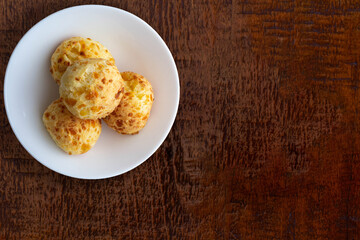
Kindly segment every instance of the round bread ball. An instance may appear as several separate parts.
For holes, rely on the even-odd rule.
[[[123,95],[124,85],[122,78],[116,66],[111,61],[103,59],[84,59],[76,62],[67,69],[61,80],[60,90],[60,95],[63,99],[65,105],[72,114],[81,119],[93,119],[104,118],[114,110],[118,106]]]
[[[58,99],[51,104],[45,111],[43,115],[43,122],[47,130],[52,138],[58,146],[68,154],[82,154],[90,150],[94,145],[98,139],[101,132],[101,120],[84,120],[77,118],[70,113],[67,109],[63,103],[62,99]]]
[[[76,61],[86,58],[103,58],[108,60],[113,63],[115,63],[115,61],[108,49],[107,49],[100,43],[89,38],[73,37],[64,41],[59,45],[53,54],[51,58],[51,64],[50,71],[55,81],[60,85],[61,78],[68,66],[72,65]]]
[[[124,134],[137,134],[145,125],[149,117],[152,106],[154,100],[152,87],[148,80],[142,76],[136,73],[130,72],[121,73],[125,86],[124,96],[121,101],[118,107],[108,116],[104,120],[107,125],[115,130],[119,133]]]

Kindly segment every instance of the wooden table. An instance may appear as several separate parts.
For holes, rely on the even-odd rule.
[[[165,142],[152,157],[139,167],[123,175],[109,179],[96,181],[77,180],[57,174],[39,164],[20,145],[9,126],[1,96],[0,175],[0,239],[360,239],[360,56],[360,3],[354,0],[342,1],[306,0],[284,1],[263,0],[257,1],[162,1],[82,1],[78,0],[58,1],[1,0],[0,5],[0,79],[3,79],[8,60],[12,51],[25,32],[41,19],[58,10],[85,2],[115,6],[133,13],[148,22],[163,38],[173,54],[178,68],[181,86],[181,97],[177,119]]]

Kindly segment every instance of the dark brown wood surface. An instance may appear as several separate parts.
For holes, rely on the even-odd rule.
[[[104,180],[92,181],[74,179],[60,175],[42,166],[27,153],[16,139],[9,125],[4,108],[2,83],[1,87],[0,152],[0,239],[360,239],[360,56],[360,3],[356,0],[300,0],[278,1],[269,0],[197,1],[168,1],[162,0],[144,1],[16,0],[0,0],[0,78],[3,82],[6,67],[11,53],[23,34],[39,21],[55,11],[78,4],[93,3],[115,6],[133,13],[145,20],[162,36],[173,54],[178,68],[181,87],[181,97],[177,119],[167,139],[154,155],[139,167],[123,175]]]

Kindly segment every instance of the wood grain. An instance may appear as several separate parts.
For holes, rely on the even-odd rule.
[[[162,36],[173,54],[178,68],[181,85],[181,97],[178,115],[172,130],[163,145],[148,161],[126,174],[106,180],[88,181],[73,179],[55,173],[39,164],[21,146],[12,132],[6,117],[3,99],[1,95],[0,142],[0,239],[360,239],[360,94],[359,90],[360,38],[360,5],[358,1],[310,0],[274,1],[270,0],[176,1],[151,0],[147,1],[83,1],[76,0],[58,1],[14,1],[0,0],[0,79],[4,79],[7,62],[18,41],[34,24],[55,11],[78,4],[93,3],[115,6],[133,13],[145,20]],[[0,91],[3,96],[3,84]]]

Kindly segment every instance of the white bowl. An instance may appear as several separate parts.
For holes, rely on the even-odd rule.
[[[13,131],[23,146],[34,158],[47,167],[59,173],[76,178],[91,179],[98,179],[112,177],[126,172],[141,164],[153,154],[165,139],[169,132],[175,119],[178,107],[180,85],[176,65],[170,52],[163,40],[149,25],[139,18],[123,10],[107,6],[93,5],[83,5],[65,9],[48,16],[29,30],[20,41],[12,54],[7,67],[4,85],[4,96],[6,112]],[[50,103],[59,97],[58,86],[52,78],[49,71],[51,55],[59,44],[64,40],[74,36],[89,37],[101,43],[109,49],[115,59],[119,71],[133,71],[145,76],[153,86],[155,99],[148,122],[139,134],[130,136],[118,134],[103,123],[103,129],[99,140],[90,151],[82,155],[68,155],[57,146],[51,138],[42,123],[42,114]]]

